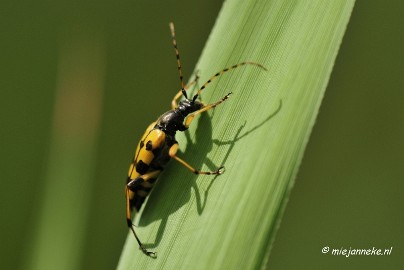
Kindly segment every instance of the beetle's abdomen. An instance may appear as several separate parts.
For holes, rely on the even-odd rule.
[[[137,187],[131,187],[131,195],[132,195],[130,199],[131,208],[134,208],[133,207],[138,211],[139,211],[143,203],[151,191],[157,179],[159,172],[155,177],[151,178],[146,181],[140,176],[134,181],[139,183],[133,183],[138,185],[135,186]]]

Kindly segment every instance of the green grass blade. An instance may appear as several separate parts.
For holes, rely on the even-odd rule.
[[[254,66],[241,67],[222,76],[206,88],[202,94],[202,100],[209,102],[217,101],[230,91],[234,93],[229,100],[212,111],[195,120],[189,131],[177,136],[182,150],[181,156],[197,168],[213,170],[222,164],[226,166],[225,174],[218,177],[192,175],[178,163],[172,162],[160,177],[159,182],[150,196],[138,222],[137,232],[148,248],[158,252],[158,259],[151,259],[140,252],[132,235],[129,235],[117,269],[252,269],[265,268],[271,245],[313,125],[345,30],[354,4],[353,0],[339,1],[277,1],[259,0],[255,1],[229,0],[224,5],[197,67],[203,83],[211,75],[225,67],[243,61],[256,61],[269,68],[266,72]]]
[[[99,126],[103,88],[102,80],[105,67],[104,61],[105,53],[100,41],[91,39],[86,40],[76,36],[74,40],[61,48],[58,84],[54,115],[53,130],[50,145],[47,173],[41,193],[40,207],[34,223],[28,227],[31,231],[23,264],[23,269],[39,270],[48,269],[70,270],[79,268],[84,252],[86,226],[91,205],[91,192],[96,179],[92,178],[96,157],[96,145]]]

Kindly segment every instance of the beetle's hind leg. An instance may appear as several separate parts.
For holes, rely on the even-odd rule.
[[[147,250],[144,246],[135,232],[131,217],[132,215],[132,209],[135,198],[141,198],[146,197],[149,193],[141,193],[144,192],[140,187],[148,186],[152,187],[151,181],[156,178],[160,174],[161,170],[156,170],[137,177],[129,181],[125,188],[126,198],[126,214],[127,224],[129,228],[132,232],[135,237],[136,241],[138,242],[139,246],[143,253],[151,257],[157,257],[156,252],[152,252]],[[140,208],[141,203],[139,206],[135,204],[135,208]]]
[[[178,149],[178,143],[175,144],[170,147],[169,152],[170,157],[174,159],[190,170],[192,172],[196,174],[214,175],[218,175],[223,174],[225,170],[224,166],[219,167],[216,171],[200,171],[194,168],[189,164],[185,161],[177,156],[176,157],[176,153]]]
[[[129,225],[129,227],[136,239],[139,245],[139,248],[144,254],[153,258],[155,258],[157,257],[157,253],[152,251],[148,251],[143,245],[137,235],[133,227],[134,226],[130,221],[131,225],[130,227]]]

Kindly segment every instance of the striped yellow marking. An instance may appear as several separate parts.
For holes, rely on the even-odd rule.
[[[149,165],[152,161],[154,159],[154,155],[152,151],[146,150],[145,144],[146,145],[148,141],[152,141],[152,150],[154,150],[163,146],[165,142],[165,137],[166,137],[165,133],[161,130],[157,129],[153,129],[143,138],[144,145],[141,149],[139,146],[139,151],[138,151],[136,156],[135,157],[135,161],[134,163],[137,163],[141,159],[144,163]],[[133,163],[130,168],[129,173],[129,177],[130,179],[134,179],[140,175],[136,170]]]

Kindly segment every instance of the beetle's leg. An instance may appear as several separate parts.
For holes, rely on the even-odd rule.
[[[182,94],[182,88],[174,97],[171,103],[172,109],[173,109],[177,108],[178,104],[177,104],[179,99],[181,98]],[[189,89],[192,85],[194,85],[198,82],[199,78],[199,76],[197,75],[195,75],[195,79],[184,87],[185,90]]]
[[[139,247],[142,251],[145,254],[152,257],[156,257],[156,252],[152,252],[147,250],[143,245],[136,233],[133,227],[132,218],[131,220],[132,211],[131,202],[135,195],[135,191],[137,196],[141,196],[142,195],[141,191],[139,194],[139,186],[145,183],[148,183],[153,179],[157,178],[161,171],[157,170],[155,171],[149,172],[134,179],[128,182],[125,188],[126,200],[126,214],[127,224],[130,229],[133,233],[139,245]],[[152,186],[150,183],[150,187]]]
[[[227,99],[229,98],[229,97],[232,93],[230,92],[220,100],[214,103],[206,105],[202,108],[188,115],[188,116],[185,121],[185,125],[184,123],[185,128],[188,128],[191,123],[196,115],[197,115],[210,109],[212,109],[223,102]]]
[[[194,168],[185,161],[177,156],[176,157],[176,153],[178,149],[178,143],[176,143],[170,147],[169,152],[170,157],[173,158],[187,168],[192,172],[196,174],[216,175],[220,175],[220,174],[224,173],[224,166],[222,166],[215,171],[200,171]]]

